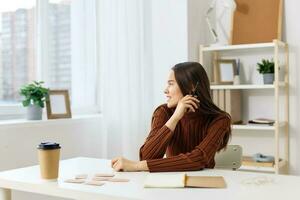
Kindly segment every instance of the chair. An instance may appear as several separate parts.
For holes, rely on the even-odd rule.
[[[242,147],[239,145],[228,145],[225,150],[222,150],[215,155],[215,168],[230,169],[235,170],[239,169],[242,164]]]

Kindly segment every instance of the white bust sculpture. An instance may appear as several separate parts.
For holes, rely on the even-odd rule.
[[[214,42],[214,44],[223,45],[228,44],[230,37],[230,31],[232,24],[232,16],[234,11],[236,7],[236,4],[234,0],[213,0],[210,5],[206,12],[205,18]],[[213,28],[210,16],[214,9],[215,11],[215,23],[214,23],[216,28]]]

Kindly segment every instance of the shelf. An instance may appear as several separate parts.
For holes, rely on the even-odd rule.
[[[244,171],[255,171],[266,172],[270,172],[274,173],[275,172],[275,168],[273,167],[266,167],[254,166],[250,166],[242,165],[239,169],[239,170]]]
[[[276,159],[282,154],[282,158],[288,161],[282,161],[267,165],[249,163],[244,162],[239,170],[254,171],[279,174],[282,167],[288,165],[289,150],[289,88],[288,59],[289,55],[288,44],[276,39],[266,43],[243,44],[233,45],[199,45],[199,63],[207,64],[207,70],[213,75],[211,80],[216,80],[217,78],[213,72],[218,68],[215,61],[219,59],[230,57],[241,57],[245,63],[244,66],[248,66],[252,61],[260,58],[262,53],[272,54],[276,66],[283,69],[279,75],[279,71],[274,72],[275,81],[271,84],[264,84],[261,82],[256,82],[252,83],[241,80],[241,84],[237,85],[215,82],[210,82],[210,89],[213,102],[222,109],[232,116],[232,121],[242,121],[246,124],[232,124],[232,132],[238,137],[245,134],[245,140],[249,137],[253,138],[258,137],[263,134],[269,137],[274,144],[271,148],[274,152]],[[263,124],[247,124],[249,118],[253,118],[252,114],[243,109],[248,107],[263,115],[265,111],[259,111],[260,108],[255,106],[255,102],[266,101],[267,103],[270,97],[274,100],[274,108],[268,106],[268,110],[272,109],[272,118],[277,122],[273,125]],[[246,101],[242,101],[245,94],[247,99],[253,96],[259,97]],[[252,71],[246,70],[245,72],[250,78]],[[286,139],[282,145],[281,138]],[[254,67],[251,63],[250,67]]]
[[[263,43],[249,44],[231,45],[213,46],[204,46],[204,47],[200,49],[205,52],[214,51],[222,51],[235,50],[239,50],[246,49],[246,50],[250,49],[267,48],[274,48],[275,46],[275,42],[271,42],[269,43]],[[278,41],[278,43],[280,46],[284,46],[285,44],[284,42]]]
[[[273,84],[244,84],[242,85],[212,85],[211,84],[210,89],[214,90],[217,89],[275,89],[275,85]],[[279,82],[279,87],[281,87],[285,86],[285,83],[283,82]]]
[[[245,125],[234,125],[232,126],[233,130],[275,130],[274,126],[267,125],[253,124],[249,124]]]
[[[261,124],[247,124],[245,125],[232,125],[232,129],[235,130],[267,130],[271,131],[275,130],[275,126],[273,124],[273,126]],[[286,124],[286,122],[280,122],[279,124],[279,128],[284,127]]]
[[[269,167],[255,166],[246,165],[242,165],[238,170],[243,171],[257,171],[262,172],[275,173],[275,167],[274,169],[275,164],[273,167]],[[285,167],[284,166],[288,163],[285,160],[281,160],[279,163],[279,168]]]

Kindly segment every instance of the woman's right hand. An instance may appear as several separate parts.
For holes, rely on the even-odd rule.
[[[195,112],[199,105],[200,101],[196,98],[191,95],[186,95],[178,102],[177,106],[173,115],[177,120],[179,120],[183,117],[186,112]]]

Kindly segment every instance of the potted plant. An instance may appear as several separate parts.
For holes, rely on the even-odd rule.
[[[37,82],[38,81],[33,81],[33,83],[28,84],[24,86],[20,89],[20,94],[26,98],[22,101],[23,106],[28,108],[27,109],[27,119],[30,120],[41,120],[42,118],[42,111],[44,107],[45,102],[48,97],[49,89],[43,87],[42,84],[44,83],[43,81]]]
[[[261,63],[257,63],[258,67],[257,69],[259,72],[259,73],[263,74],[264,85],[265,84],[273,84],[274,78],[274,62],[272,60],[270,61],[266,59],[262,59],[262,62]]]

